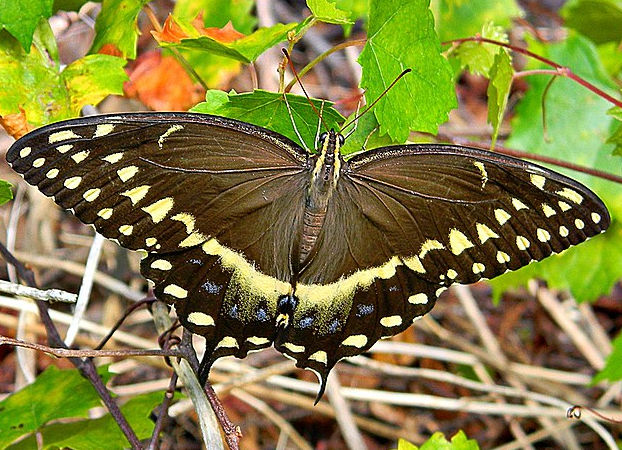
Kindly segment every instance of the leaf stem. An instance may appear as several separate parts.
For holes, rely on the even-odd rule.
[[[559,76],[563,76],[572,80],[583,86],[618,107],[622,107],[622,101],[616,99],[586,80],[576,74],[569,68],[561,65],[547,58],[532,52],[524,48],[499,41],[478,36],[451,40],[443,42],[442,45],[459,45],[465,42],[481,42],[496,45],[507,48],[515,52],[528,56],[537,60],[556,69],[554,73]]]

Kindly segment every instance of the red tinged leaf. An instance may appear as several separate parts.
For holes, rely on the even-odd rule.
[[[13,114],[8,114],[0,117],[0,124],[6,131],[10,135],[16,139],[18,139],[33,129],[31,128],[27,121],[26,116],[24,109],[20,108],[20,112]]]
[[[175,58],[170,56],[162,56],[158,51],[151,51],[140,56],[129,74],[130,80],[124,84],[124,92],[128,97],[138,99],[147,106],[155,110],[172,111],[181,111],[186,110],[200,101],[204,98],[205,93],[200,85],[194,82]]]

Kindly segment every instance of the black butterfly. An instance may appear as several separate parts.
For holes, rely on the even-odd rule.
[[[585,186],[546,168],[482,150],[448,145],[405,145],[379,148],[344,159],[339,152],[344,138],[333,130],[321,136],[319,154],[311,154],[284,136],[250,124],[220,117],[187,113],[130,113],[82,118],[48,125],[24,136],[8,150],[7,161],[32,184],[107,237],[132,250],[146,250],[140,272],[154,283],[156,296],[174,306],[184,327],[206,338],[207,349],[202,372],[205,377],[213,361],[223,356],[245,357],[248,352],[271,346],[319,375],[321,397],[329,371],[340,359],[366,352],[378,339],[401,332],[432,308],[438,296],[453,283],[471,283],[496,276],[561,251],[605,230],[611,221],[607,210],[598,197]]]

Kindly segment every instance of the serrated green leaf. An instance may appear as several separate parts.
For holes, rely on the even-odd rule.
[[[52,365],[36,378],[35,382],[12,394],[0,403],[0,448],[4,448],[19,437],[37,430],[50,421],[67,417],[87,417],[89,409],[101,404],[99,397],[92,385],[75,370],[61,370],[53,366]],[[106,381],[111,376],[105,375]]]
[[[39,429],[40,438],[44,445],[41,449],[49,449],[68,448],[84,450],[99,450],[105,447],[108,450],[121,450],[129,447],[129,443],[110,414],[107,414],[101,418],[89,420],[82,420],[69,423],[53,424]],[[147,439],[153,431],[154,423],[149,417],[151,412],[163,399],[163,392],[153,392],[132,398],[120,409],[139,439]],[[26,450],[37,448],[35,437],[32,436],[8,448],[11,450]]]
[[[606,113],[611,104],[569,79],[561,78],[550,87],[546,99],[547,141],[543,136],[541,103],[544,90],[549,81],[549,77],[531,77],[529,90],[516,108],[516,115],[512,123],[513,131],[505,146],[548,156],[613,173],[622,173],[622,159],[611,156],[611,145],[606,143],[612,119]],[[590,300],[609,292],[614,284],[622,277],[622,233],[622,191],[617,184],[580,173],[554,168],[588,185],[603,199],[611,214],[613,221],[609,230],[604,234],[541,262],[532,264],[516,272],[508,273],[491,281],[496,298],[508,287],[526,284],[529,279],[536,277],[546,279],[551,287],[570,290],[578,301]],[[583,37],[573,34],[565,42],[557,44],[543,44],[531,43],[530,50],[571,68],[577,74],[614,95],[613,85],[599,63],[597,53],[593,45]],[[539,64],[533,64],[528,68],[541,68]]]
[[[474,35],[489,21],[505,28],[510,26],[513,18],[522,17],[522,12],[515,0],[480,0],[476,1],[460,0],[432,0],[432,8],[436,21],[436,28],[442,42],[453,39],[469,37]]]
[[[489,78],[489,73],[492,66],[498,53],[503,52],[507,53],[506,49],[493,44],[477,42],[464,42],[450,55],[458,58],[462,69],[467,69],[472,73],[478,75],[483,75]],[[495,40],[506,43],[509,42],[507,35],[502,27],[494,25],[492,22],[488,22],[483,27],[480,33],[482,37]]]
[[[607,380],[614,382],[622,380],[622,332],[612,341],[613,348],[611,353],[607,357],[605,367],[593,378],[592,383],[595,384],[602,381]]]
[[[175,3],[174,13],[175,17],[188,21],[192,20],[203,11],[203,21],[205,27],[215,27],[222,28],[229,22],[233,23],[234,28],[241,33],[248,35],[253,31],[257,23],[257,19],[252,13],[255,2],[251,0],[180,0]]]
[[[0,0],[0,30],[5,29],[16,38],[26,52],[30,51],[33,40],[33,36],[41,19],[48,19],[52,14],[52,6],[53,0],[22,0],[18,1],[12,0]]]
[[[191,110],[195,112],[224,116],[261,126],[281,134],[296,142],[300,143],[292,125],[292,121],[282,94],[259,90],[253,92],[240,94],[233,93],[225,94],[227,98],[226,103],[221,91],[208,91],[205,102],[197,105]],[[318,127],[318,118],[305,97],[287,94],[287,98],[298,130],[307,147],[313,149]],[[344,118],[332,107],[332,103],[325,100],[323,110],[323,119],[329,128],[338,129]],[[322,101],[316,99],[312,101],[319,111],[322,107]]]
[[[361,87],[366,90],[366,99],[368,104],[377,99],[405,68],[409,68],[413,71],[399,81],[378,103],[374,109],[374,113],[381,126],[381,134],[388,133],[394,141],[403,142],[407,139],[410,130],[422,131],[436,133],[439,124],[446,121],[450,110],[457,106],[452,77],[452,71],[448,62],[440,53],[440,45],[434,30],[433,18],[428,6],[428,0],[372,0],[370,6],[368,40],[359,58],[362,68]]]
[[[479,445],[475,440],[469,439],[466,436],[463,431],[458,431],[449,442],[445,437],[442,432],[436,432],[424,443],[419,447],[416,446],[403,439],[399,439],[397,450],[479,450]]]
[[[510,56],[505,51],[501,51],[495,56],[493,64],[490,71],[490,81],[487,89],[488,101],[488,122],[493,126],[492,142],[491,146],[494,148],[507,103],[508,98],[512,84],[514,71],[512,65]]]
[[[598,44],[609,42],[614,42],[618,45],[622,39],[622,1],[618,0],[573,0],[566,3],[560,12],[564,20],[565,26],[571,28],[588,37],[594,42]]]
[[[298,24],[292,23],[290,24],[277,24],[268,28],[260,28],[252,34],[229,43],[225,42],[221,42],[207,36],[183,39],[178,43],[160,42],[160,45],[166,48],[174,48],[190,50],[198,50],[214,54],[220,56],[234,59],[241,62],[248,63],[252,62],[262,53],[269,48],[287,39],[288,32],[296,28]]]
[[[12,184],[6,181],[2,180],[0,180],[0,205],[4,204],[13,199]]]
[[[96,19],[95,26],[95,37],[89,53],[96,53],[102,49],[105,45],[111,46],[114,51],[119,53],[122,57],[132,59],[136,58],[136,47],[139,31],[137,25],[138,15],[145,4],[151,0],[103,0],[101,10]],[[110,54],[110,50],[106,53]]]
[[[77,60],[65,68],[63,72],[59,73],[59,66],[47,57],[55,51],[48,48],[51,42],[45,43],[39,39],[39,33],[35,34],[34,44],[30,53],[25,53],[16,40],[4,32],[0,32],[0,109],[0,115],[15,114],[24,109],[29,123],[38,126],[55,121],[77,116],[84,104],[96,104],[108,94],[122,94],[122,84],[127,78],[123,68],[124,60],[106,55],[93,55]],[[43,29],[48,25],[42,24]]]
[[[315,17],[319,20],[327,23],[342,24],[351,24],[352,22],[349,12],[339,9],[336,5],[334,1],[326,0],[307,0],[307,5]]]
[[[123,83],[129,79],[123,68],[126,62],[124,59],[112,56],[98,54],[100,55],[88,55],[75,61],[66,67],[61,74],[61,79],[65,84],[70,100],[70,107],[72,114],[78,115],[83,106],[87,104],[96,105],[109,94],[123,95]]]
[[[379,130],[379,125],[374,115],[370,113],[366,113],[358,119],[355,130],[346,140],[340,151],[344,155],[346,155],[364,150],[369,150],[374,148],[400,143],[392,140],[388,134],[380,135]],[[349,126],[345,133],[350,133],[351,128]],[[353,113],[352,117],[348,118],[347,123],[354,115]]]

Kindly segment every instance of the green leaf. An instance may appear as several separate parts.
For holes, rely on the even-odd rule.
[[[92,385],[75,370],[60,370],[54,366],[50,366],[36,378],[35,382],[12,394],[0,403],[0,448],[4,448],[19,437],[38,430],[45,424],[53,420],[68,417],[87,417],[89,409],[101,405],[99,397]],[[109,375],[103,376],[108,379]]]
[[[252,62],[262,53],[269,48],[287,39],[288,32],[296,28],[297,24],[293,23],[289,24],[277,24],[268,28],[260,28],[252,34],[229,43],[225,42],[221,42],[207,36],[203,36],[192,38],[182,39],[180,43],[160,42],[161,46],[167,48],[174,48],[190,50],[199,50],[221,56],[234,59],[241,62],[248,63]]]
[[[614,382],[622,380],[622,333],[619,333],[612,343],[613,347],[612,352],[608,355],[605,366],[593,379],[591,383],[595,384],[602,381],[607,380]]]
[[[70,108],[72,115],[78,115],[83,106],[87,104],[96,105],[110,94],[123,95],[123,83],[129,79],[123,68],[127,61],[117,57],[99,54],[97,55],[88,55],[75,61],[65,68],[61,74],[61,81],[65,84],[70,100]]]
[[[206,94],[206,101],[195,106],[191,111],[223,116],[262,126],[285,136],[300,144],[299,140],[293,128],[291,118],[282,94],[259,90],[249,93],[238,94],[234,93],[227,94],[221,91],[211,91]],[[305,97],[287,94],[287,98],[298,130],[309,149],[313,149],[318,127],[318,118]],[[332,107],[332,103],[324,101],[323,119],[329,128],[339,129],[339,123],[343,122],[343,117]],[[322,101],[314,99],[313,103],[319,111],[322,107]]]
[[[380,135],[379,130],[379,125],[374,115],[370,113],[366,113],[358,119],[355,130],[346,140],[344,144],[339,151],[344,155],[357,152],[364,150],[369,150],[378,147],[401,143],[392,140],[388,134]],[[352,129],[349,127],[344,131],[348,132]],[[351,117],[346,120],[350,121]]]
[[[75,421],[70,423],[54,424],[43,427],[39,432],[44,445],[42,449],[73,448],[83,450],[98,450],[104,447],[109,450],[129,448],[129,443],[110,414],[97,419]],[[139,439],[149,438],[153,430],[154,423],[150,418],[151,411],[163,400],[164,393],[160,391],[142,395],[132,398],[120,409]],[[11,450],[27,450],[37,448],[35,437],[32,436],[10,447]]]
[[[545,100],[546,104],[547,141],[543,138],[542,117],[542,96],[549,79],[548,77],[530,77],[530,88],[516,108],[516,115],[512,123],[513,131],[505,146],[552,157],[613,173],[622,173],[622,159],[611,156],[611,145],[606,143],[613,118],[606,114],[611,104],[567,78],[561,78],[551,85]],[[587,242],[538,263],[532,264],[516,272],[510,272],[491,281],[496,298],[509,286],[525,285],[529,279],[536,277],[546,279],[552,288],[569,289],[578,301],[590,300],[607,293],[622,276],[622,191],[617,184],[583,174],[554,167],[592,188],[603,200],[611,213],[613,221],[609,230],[603,235],[592,238]],[[589,40],[572,33],[565,42],[557,44],[543,44],[531,43],[530,50],[571,68],[577,74],[614,95],[613,85],[600,65],[596,50]],[[532,64],[529,68],[541,68],[540,64]]]
[[[5,29],[18,40],[22,47],[26,52],[30,51],[34,33],[41,19],[48,19],[52,14],[52,6],[53,0],[0,0],[0,30]]]
[[[480,0],[476,1],[458,0],[432,0],[432,8],[436,21],[437,31],[442,42],[453,39],[469,37],[474,35],[487,23],[492,22],[507,29],[511,24],[513,18],[522,16],[522,12],[514,0]]]
[[[455,56],[460,62],[462,69],[468,69],[471,73],[488,77],[496,56],[501,52],[507,53],[506,49],[493,44],[477,42],[463,42],[451,56]],[[480,33],[482,37],[507,43],[509,41],[507,36],[502,27],[496,26],[491,22],[487,22],[483,27]]]
[[[611,134],[608,138],[606,142],[615,146],[611,154],[617,156],[622,156],[622,123],[618,123],[622,121],[622,108],[618,107],[614,107],[608,111],[608,114],[613,117],[616,121],[612,125],[613,130]]]
[[[58,11],[78,11],[83,5],[90,0],[53,0],[53,10],[55,14]]]
[[[96,53],[102,49],[105,45],[113,47],[106,53],[117,52],[124,58],[134,59],[136,56],[136,47],[139,31],[137,25],[138,15],[143,7],[150,0],[103,0],[101,10],[95,22],[95,37],[89,53]]]
[[[512,83],[514,71],[512,65],[510,56],[505,51],[501,51],[495,56],[493,65],[490,71],[490,81],[487,89],[488,101],[488,122],[493,126],[492,142],[491,146],[494,147],[506,107],[509,94]]]
[[[4,204],[13,199],[12,184],[6,181],[2,180],[0,180],[0,205]]]
[[[450,110],[457,106],[452,77],[452,71],[448,62],[440,53],[440,46],[434,29],[433,18],[428,6],[428,0],[372,0],[370,4],[368,39],[359,59],[362,66],[361,87],[366,90],[367,104],[379,97],[404,69],[409,68],[413,71],[399,81],[378,103],[374,109],[374,113],[381,126],[381,134],[388,133],[394,141],[404,142],[412,130],[436,133],[439,124],[446,121]]]
[[[307,5],[315,17],[319,20],[327,23],[342,24],[349,24],[353,23],[348,12],[340,9],[336,5],[334,1],[326,0],[307,0]]]
[[[203,11],[203,21],[205,27],[215,27],[222,28],[229,22],[233,23],[234,28],[241,33],[248,35],[253,31],[257,23],[257,19],[252,13],[255,2],[252,0],[180,0],[175,3],[174,13],[175,17],[187,21],[191,21]]]
[[[469,439],[466,436],[463,431],[459,431],[452,437],[451,442],[446,439],[442,432],[436,432],[423,444],[419,447],[416,446],[403,439],[398,439],[398,450],[479,450],[479,445],[475,440]]]
[[[609,42],[614,42],[618,45],[622,39],[622,1],[618,0],[571,0],[565,4],[560,12],[564,20],[565,26],[571,28],[588,37],[594,42],[598,44]]]

